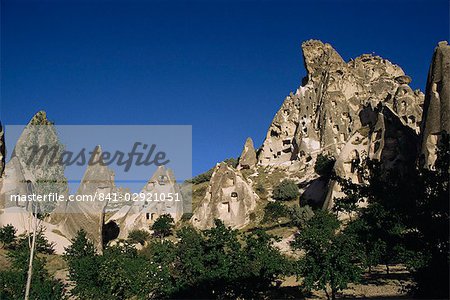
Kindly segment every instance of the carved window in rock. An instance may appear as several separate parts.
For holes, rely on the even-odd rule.
[[[149,220],[154,220],[156,216],[156,213],[151,213],[147,212],[146,215],[146,219]]]
[[[279,136],[278,132],[274,131],[276,130],[271,130],[270,135],[272,137],[278,137]]]
[[[159,185],[165,185],[165,184],[167,181],[167,176],[165,175],[161,175],[158,177],[158,181]]]
[[[230,203],[228,202],[222,202],[221,205],[222,203],[222,208],[228,212],[229,214],[231,211]]]

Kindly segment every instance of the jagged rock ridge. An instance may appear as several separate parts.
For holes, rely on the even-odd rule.
[[[320,152],[327,152],[333,155],[338,155],[343,147],[352,135],[363,126],[360,119],[360,114],[364,108],[370,106],[374,108],[380,104],[389,108],[401,121],[405,125],[417,131],[421,120],[421,105],[423,101],[423,94],[419,91],[413,91],[409,86],[410,79],[400,67],[380,57],[369,54],[362,55],[346,63],[330,45],[316,40],[303,42],[302,47],[307,76],[304,80],[304,84],[288,96],[275,116],[270,126],[258,157],[258,164],[263,165],[280,165],[294,161],[303,160]]]

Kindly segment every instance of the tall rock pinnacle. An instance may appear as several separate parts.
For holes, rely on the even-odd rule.
[[[435,49],[428,76],[425,99],[424,106],[424,119],[422,129],[421,158],[423,166],[432,169],[436,159],[436,152],[442,132],[450,133],[450,55],[450,47],[447,42],[440,42]]]

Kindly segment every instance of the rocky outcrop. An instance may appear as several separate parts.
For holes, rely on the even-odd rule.
[[[102,238],[104,222],[105,208],[108,203],[108,197],[103,197],[115,191],[114,176],[114,172],[102,163],[102,151],[99,145],[94,151],[92,155],[91,161],[96,162],[88,166],[80,183],[80,185],[74,197],[74,201],[59,202],[57,207],[50,216],[51,223],[56,224],[60,232],[67,238],[73,238],[80,229],[84,229],[87,233],[88,237],[95,243],[97,250],[101,251],[103,244],[103,238]]]
[[[398,116],[388,106],[380,105],[373,109],[370,106],[365,108],[364,114],[369,117],[370,122],[362,123],[365,125],[355,132],[349,139],[342,149],[337,158],[334,168],[334,173],[341,178],[349,179],[354,183],[364,183],[364,173],[368,171],[366,165],[367,159],[380,161],[382,167],[388,169],[394,168],[401,172],[408,172],[414,165],[415,158],[417,157],[417,150],[418,136],[414,129],[404,124]],[[330,181],[328,194],[324,203],[324,208],[331,209],[334,205],[335,199],[346,196],[342,192],[339,184],[335,181]]]
[[[256,150],[255,152],[253,141],[250,137],[248,137],[245,143],[243,150],[239,159],[239,163],[238,168],[241,169],[248,169],[253,167],[256,165],[257,161]]]
[[[0,121],[0,191],[4,190],[3,189],[4,180],[5,164],[6,150],[5,145],[4,130],[2,125]],[[5,206],[5,201],[4,197],[0,194],[0,209],[4,208]]]
[[[450,79],[449,75],[450,71],[450,47],[447,42],[440,42],[434,52],[428,76],[425,99],[424,106],[424,114],[421,138],[421,156],[420,161],[421,165],[427,168],[433,169],[436,158],[436,151],[443,131],[450,134]]]
[[[421,105],[423,101],[423,94],[419,91],[413,91],[408,85],[411,80],[400,67],[380,57],[369,54],[365,54],[347,63],[340,56],[330,45],[312,39],[302,44],[305,67],[307,71],[307,75],[302,85],[287,97],[272,121],[258,157],[258,163],[262,165],[281,165],[313,156],[320,152],[326,152],[337,157],[350,138],[358,130],[363,127],[360,115],[366,106],[377,107],[380,103],[390,109],[400,120],[404,125],[417,131],[421,120]]]
[[[4,130],[2,125],[0,121],[0,179],[1,177],[2,179],[5,168],[5,160],[6,154],[5,141]]]
[[[130,231],[135,229],[148,230],[158,217],[164,214],[170,214],[176,222],[180,220],[183,214],[183,197],[174,175],[170,169],[166,169],[164,166],[160,166],[143,188],[140,195],[145,195],[145,199],[139,198],[130,205],[124,206],[111,217],[106,223],[115,222],[119,227],[119,238],[127,238]]]
[[[52,122],[48,120],[45,112],[41,111],[36,113],[24,129],[17,141],[12,152],[11,158],[4,168],[4,184],[0,192],[0,206],[7,207],[16,205],[26,207],[28,203],[12,203],[8,198],[12,195],[43,194],[56,193],[66,196],[68,191],[67,181],[64,175],[64,166],[56,163],[64,149],[60,142],[55,128]],[[39,204],[40,212],[49,213],[55,208],[55,202],[44,201]],[[4,156],[1,164],[4,164]],[[4,150],[4,140],[3,143],[3,152]]]
[[[195,211],[191,219],[192,224],[197,228],[204,229],[212,227],[214,223],[214,219],[220,219],[228,226],[235,228],[241,228],[247,225],[250,221],[250,214],[255,208],[259,198],[239,171],[222,162],[216,166],[205,195],[199,206]]]

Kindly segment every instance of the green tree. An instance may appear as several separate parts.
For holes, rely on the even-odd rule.
[[[128,241],[130,241],[132,243],[144,245],[146,241],[148,241],[150,237],[149,231],[136,229],[137,230],[132,230],[128,235]]]
[[[272,286],[274,282],[280,283],[286,274],[290,274],[292,270],[292,264],[287,258],[280,253],[279,249],[274,247],[274,242],[281,240],[273,235],[268,234],[264,231],[260,229],[246,235],[244,239],[245,245],[242,250],[245,255],[245,269],[242,277],[239,296],[244,299],[251,298],[258,293],[262,293]]]
[[[23,242],[29,238],[24,236],[7,254],[8,259],[12,265],[8,270],[0,271],[0,299],[23,299],[25,294],[25,285],[26,285],[30,253],[29,242]],[[65,286],[61,281],[53,279],[47,271],[45,267],[46,263],[46,259],[42,255],[48,253],[48,248],[36,246],[36,252],[40,254],[34,256],[31,282],[30,299],[64,299]],[[48,241],[40,230],[40,245],[48,245]],[[8,232],[11,232],[11,227],[8,226]]]
[[[75,286],[71,291],[72,295],[76,296],[82,299],[103,299],[106,293],[102,284],[100,276],[101,257],[97,254],[93,243],[88,239],[85,231],[82,228],[71,241],[71,245],[65,249],[65,253],[64,256],[68,264],[69,270],[69,279],[77,284]]]
[[[448,298],[449,266],[449,168],[450,147],[448,134],[443,133],[439,146],[434,170],[423,169],[413,166],[394,169],[385,169],[378,162],[368,161],[369,175],[366,179],[368,184],[358,185],[341,179],[340,183],[346,197],[334,200],[338,204],[342,201],[347,202],[339,207],[356,212],[359,218],[349,224],[347,232],[356,236],[365,250],[367,266],[383,263],[387,266],[391,263],[403,263],[407,265],[415,280],[415,296],[429,298]],[[359,208],[356,204],[363,200],[367,200],[367,207]]]
[[[299,192],[298,186],[291,180],[285,179],[278,185],[274,188],[273,193],[273,198],[276,200],[286,201],[293,200],[299,197],[300,193]]]
[[[174,225],[174,221],[173,217],[169,214],[163,214],[157,218],[151,227],[151,230],[153,230],[155,236],[161,238],[161,239],[168,236],[172,234],[172,232]]]
[[[315,172],[320,176],[329,177],[332,173],[336,159],[334,157],[323,154],[319,154],[316,159],[314,167]]]
[[[35,246],[36,252],[44,254],[53,254],[54,252],[54,248],[55,244],[48,241],[44,234],[45,230],[46,229],[41,227],[36,233],[36,242]],[[18,236],[17,241],[15,247],[15,249],[25,249],[29,247],[29,244],[33,237],[33,234],[22,234]]]
[[[0,243],[1,241],[3,247],[6,248],[10,248],[16,240],[16,233],[17,231],[12,224],[7,224],[0,228]]]
[[[264,213],[263,222],[267,223],[274,222],[279,222],[281,217],[282,218],[288,216],[288,211],[287,207],[283,204],[277,201],[273,202],[268,202],[264,209]]]
[[[314,213],[314,212],[311,207],[307,205],[305,206],[294,205],[293,207],[289,209],[289,214],[292,224],[296,226],[296,227],[300,229],[306,226],[307,222],[313,217]]]
[[[335,299],[338,291],[347,287],[348,283],[357,281],[362,270],[359,264],[359,246],[353,236],[339,232],[340,223],[335,215],[325,211],[317,211],[313,217],[309,220],[304,228],[296,236],[292,244],[293,249],[302,249],[305,253],[304,257],[299,260],[297,267],[297,275],[303,278],[303,285],[306,290],[323,290],[326,294],[328,299]],[[331,290],[331,295],[328,290],[328,285]]]

